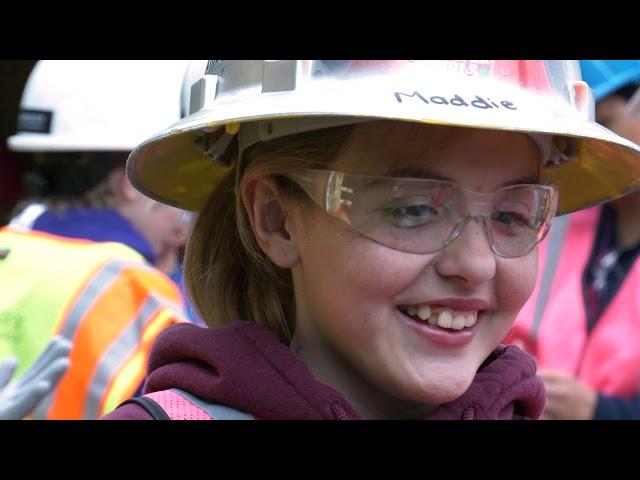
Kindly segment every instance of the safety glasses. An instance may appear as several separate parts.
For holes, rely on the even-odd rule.
[[[509,258],[526,255],[545,237],[557,207],[558,192],[556,187],[550,185],[524,184],[505,186],[491,193],[481,193],[464,189],[451,182],[431,179],[383,177],[346,174],[338,171],[302,169],[281,175],[296,183],[327,213],[345,222],[361,234],[381,244],[400,251],[423,254],[437,252],[453,242],[472,219],[482,223],[492,251],[499,256]]]

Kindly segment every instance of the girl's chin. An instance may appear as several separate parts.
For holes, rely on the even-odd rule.
[[[405,388],[400,387],[400,389],[405,391],[404,397],[413,402],[438,405],[451,402],[464,394],[472,384],[475,376],[475,370],[467,372],[462,372],[458,375],[448,377],[446,372],[439,378],[422,379],[418,382],[412,382],[413,386],[406,385]]]

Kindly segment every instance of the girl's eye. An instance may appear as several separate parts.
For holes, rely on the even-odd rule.
[[[422,226],[432,221],[441,217],[442,211],[426,204],[416,204],[412,205],[400,205],[383,209],[383,211],[389,218],[392,224],[397,226],[409,228],[413,227]]]
[[[499,211],[492,214],[492,220],[506,227],[524,227],[529,226],[530,223],[528,218],[516,212],[503,211]]]

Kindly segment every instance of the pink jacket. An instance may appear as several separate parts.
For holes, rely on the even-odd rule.
[[[552,368],[571,373],[588,385],[606,395],[627,396],[640,391],[640,262],[635,263],[615,297],[607,307],[590,334],[587,330],[587,321],[583,297],[583,272],[591,254],[601,209],[596,207],[573,214],[554,226],[540,248],[538,280],[533,296],[522,310],[514,326],[514,338],[524,342],[526,350],[534,356],[540,368]]]

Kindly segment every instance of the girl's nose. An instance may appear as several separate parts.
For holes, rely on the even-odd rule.
[[[462,230],[456,239],[446,247],[436,264],[436,269],[441,276],[455,278],[459,281],[471,286],[481,285],[494,277],[496,273],[496,261],[494,253],[491,248],[482,220],[477,218],[472,218],[465,223]]]

